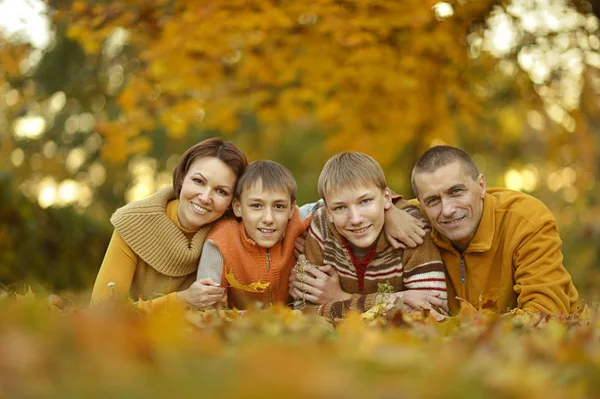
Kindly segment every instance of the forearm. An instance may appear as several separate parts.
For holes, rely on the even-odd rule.
[[[515,257],[515,291],[517,295],[518,307],[528,311],[542,311],[549,314],[567,314],[573,311],[573,307],[578,298],[577,292],[572,283],[571,276],[563,265],[563,257],[560,249],[562,244],[554,223],[546,223],[542,227],[520,246]]]
[[[306,306],[305,313],[311,313],[333,319],[344,318],[348,311],[355,311],[362,313],[370,309],[374,306],[385,300],[382,294],[376,293],[363,295],[357,294],[345,294],[347,295],[344,300],[318,305],[311,304]]]
[[[104,300],[113,299],[123,300],[128,297],[137,264],[137,257],[129,247],[125,243],[118,233],[114,231],[109,244],[103,261],[97,276],[93,289],[91,297],[91,305],[95,304]]]

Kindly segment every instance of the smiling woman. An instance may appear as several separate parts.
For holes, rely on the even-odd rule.
[[[173,173],[173,186],[159,191],[145,199],[133,202],[117,210],[111,219],[115,229],[96,280],[90,301],[95,304],[107,299],[118,299],[130,296],[143,310],[156,310],[176,300],[194,308],[204,308],[212,305],[222,298],[224,291],[216,282],[209,279],[194,282],[198,265],[204,242],[213,222],[225,214],[230,205],[238,177],[242,174],[247,164],[246,156],[233,144],[217,138],[212,138],[197,144],[184,153]]]

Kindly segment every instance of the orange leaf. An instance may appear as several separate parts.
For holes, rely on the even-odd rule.
[[[244,285],[237,281],[232,273],[225,273],[226,280],[227,280],[231,287],[235,288],[249,292],[253,292],[257,293],[264,292],[269,286],[271,282],[266,282],[264,283],[260,282],[256,282],[246,285]]]

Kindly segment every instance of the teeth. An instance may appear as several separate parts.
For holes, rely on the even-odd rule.
[[[209,211],[207,209],[200,206],[194,203],[192,203],[192,207],[199,212],[204,213],[208,213]]]
[[[367,231],[368,227],[369,226],[356,230],[351,230],[355,233],[362,233],[366,231]]]
[[[272,233],[276,230],[272,229],[269,229],[259,228],[259,232],[260,231],[267,234]]]

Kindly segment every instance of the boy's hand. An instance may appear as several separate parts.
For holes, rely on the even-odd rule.
[[[384,232],[388,243],[397,249],[405,249],[408,247],[413,248],[423,243],[422,237],[424,237],[426,233],[424,229],[425,225],[421,220],[415,218],[407,212],[393,206],[385,212]]]
[[[333,267],[328,265],[322,266],[317,266],[306,264],[304,268],[304,273],[295,276],[293,283],[290,278],[290,293],[295,299],[299,300],[303,299],[314,304],[322,304],[335,302],[349,299],[351,295],[344,292],[340,287],[339,276]]]

